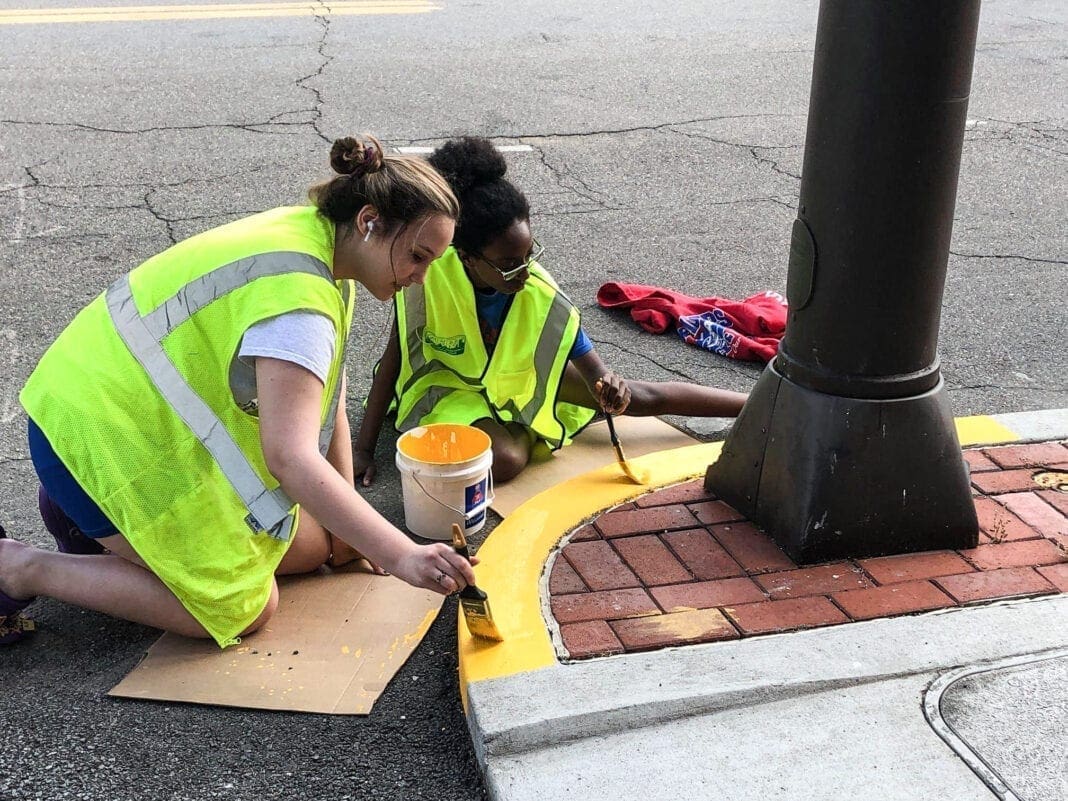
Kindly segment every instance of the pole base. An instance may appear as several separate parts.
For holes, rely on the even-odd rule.
[[[848,398],[820,393],[792,382],[778,373],[773,360],[759,379],[725,443],[720,457],[706,472],[705,487],[744,514],[769,535],[799,564],[942,549],[966,549],[978,545],[978,525],[968,476],[942,381],[924,394],[892,400]]]

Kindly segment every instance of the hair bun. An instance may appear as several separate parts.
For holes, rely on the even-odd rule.
[[[384,157],[383,149],[376,138],[369,136],[363,138],[353,137],[346,137],[335,140],[332,146],[330,154],[330,164],[334,171],[342,175],[352,175],[357,178],[381,169]]]
[[[507,165],[503,156],[488,139],[477,137],[464,137],[457,140],[451,140],[435,150],[428,160],[446,179],[458,196],[479,185],[492,183],[501,179],[506,173]]]

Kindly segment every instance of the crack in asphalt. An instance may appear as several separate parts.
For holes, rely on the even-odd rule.
[[[1034,390],[1048,392],[1064,392],[1068,387],[1053,387],[1033,384],[1023,385],[979,384],[969,385],[950,385],[947,381],[946,392],[952,392],[970,390],[992,389],[1007,390]]]
[[[164,224],[168,236],[172,244],[177,244],[178,241],[175,235],[173,221],[163,216],[156,209],[152,204],[151,197],[157,190],[156,188],[151,188],[146,191],[143,200],[145,209],[156,219]]]
[[[307,85],[306,82],[321,76],[334,57],[326,54],[325,49],[331,22],[328,15],[331,11],[329,4],[324,0],[317,0],[325,14],[315,14],[314,18],[321,27],[322,31],[317,44],[317,51],[321,59],[321,63],[315,71],[298,79],[295,84],[301,89],[312,93],[314,97],[314,105],[311,111],[313,118],[310,124],[317,136],[326,143],[331,144],[333,140],[324,134],[320,127],[323,116],[323,108],[324,102],[321,91],[315,86]]]
[[[690,132],[671,127],[670,131],[687,138],[704,140],[730,147],[746,149],[758,164],[768,164],[773,171],[799,181],[801,180],[801,176],[779,167],[779,162],[759,154],[757,151],[796,149],[796,145],[775,146],[747,144],[718,138],[699,132]]]
[[[105,128],[74,122],[37,121],[27,120],[0,119],[0,124],[27,126],[70,128],[98,133],[125,135],[136,135],[159,132],[205,130],[226,129],[247,131],[253,133],[278,135],[279,132],[259,130],[268,127],[292,127],[303,126],[307,124],[303,122],[224,123],[211,123],[192,125],[157,126],[140,129],[127,129]]]
[[[617,210],[621,207],[612,204],[606,200],[604,194],[587,183],[568,169],[566,163],[559,168],[551,164],[543,148],[532,146],[540,161],[549,171],[557,185],[561,188],[579,196],[597,207],[594,211]],[[566,183],[567,178],[576,183],[579,187],[571,186]]]
[[[1015,259],[1038,263],[1061,264],[1068,264],[1068,260],[1042,258],[1038,257],[1026,256],[1018,254],[983,254],[963,253],[958,251],[950,250],[949,253],[954,256],[961,258],[988,259]]]

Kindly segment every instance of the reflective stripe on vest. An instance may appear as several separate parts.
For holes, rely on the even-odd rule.
[[[213,457],[226,478],[249,511],[246,521],[254,531],[263,531],[280,540],[288,540],[292,532],[293,518],[290,512],[294,504],[280,487],[272,490],[265,485],[223,423],[183,377],[164,351],[161,341],[170,331],[216,299],[260,277],[297,272],[317,274],[333,282],[329,268],[321,261],[304,253],[274,252],[239,260],[218,268],[184,286],[173,296],[144,317],[137,310],[128,275],[116,280],[105,293],[109,314],[121,339],[146,372],[156,389]],[[338,378],[326,425],[332,430],[342,384]],[[320,450],[322,446],[324,430],[320,436]]]
[[[529,280],[541,280],[555,292],[534,353],[534,365],[536,373],[536,387],[533,396],[520,410],[511,399],[500,404],[498,408],[509,413],[514,420],[530,426],[545,401],[549,377],[553,367],[560,341],[570,320],[573,304],[562,291],[532,273]],[[482,377],[472,378],[456,373],[436,359],[427,361],[424,354],[422,334],[427,324],[425,300],[423,293],[412,293],[405,296],[406,341],[411,375],[402,388],[401,395],[408,391],[423,377],[438,370],[448,370],[458,379],[480,390]],[[452,388],[432,387],[415,405],[398,427],[403,430],[416,425],[421,417],[429,413],[441,399],[452,392]]]

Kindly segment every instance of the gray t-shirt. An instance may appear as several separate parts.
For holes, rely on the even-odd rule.
[[[231,390],[238,406],[253,416],[258,415],[258,396],[255,373],[255,358],[261,356],[292,362],[312,372],[325,386],[336,347],[336,336],[333,324],[329,317],[315,312],[296,311],[265,320],[252,326],[245,332],[237,355],[231,363],[229,376]]]

